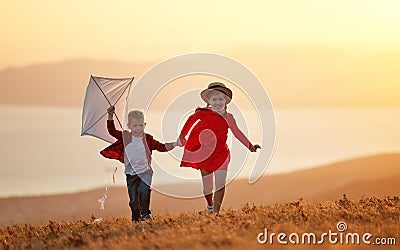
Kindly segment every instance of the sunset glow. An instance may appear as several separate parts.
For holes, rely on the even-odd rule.
[[[161,1],[157,3],[145,1],[118,1],[114,2],[102,1],[49,1],[45,0],[31,1],[10,1],[0,0],[1,17],[0,28],[2,35],[0,50],[0,67],[24,65],[40,62],[57,61],[74,58],[108,59],[131,61],[161,59],[183,53],[195,51],[223,52],[231,50],[239,46],[297,45],[312,44],[334,46],[358,45],[369,46],[375,49],[391,49],[400,47],[400,2],[394,0],[377,1],[373,0],[331,1],[304,0],[300,1],[249,1],[239,3],[234,1],[203,1],[199,2],[177,1]]]

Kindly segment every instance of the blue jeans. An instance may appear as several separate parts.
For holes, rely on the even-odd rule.
[[[151,169],[137,175],[126,175],[127,186],[130,202],[129,200],[129,205],[131,209],[132,215],[132,221],[138,221],[142,217],[147,217],[152,213],[149,209],[150,201],[150,197],[151,189],[150,189],[152,178],[153,173]]]

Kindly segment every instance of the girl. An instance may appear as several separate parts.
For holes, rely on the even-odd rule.
[[[208,105],[204,108],[197,108],[194,114],[189,117],[184,126],[178,139],[179,143],[185,146],[181,163],[181,167],[191,167],[200,170],[202,177],[203,191],[207,204],[207,212],[218,214],[224,197],[227,172],[228,165],[230,161],[230,152],[226,143],[228,132],[228,128],[230,128],[234,136],[246,147],[252,152],[256,152],[258,148],[262,148],[258,145],[253,145],[238,127],[232,114],[227,112],[227,106],[232,98],[232,91],[222,83],[218,82],[210,83],[208,88],[201,92],[201,97]],[[186,142],[185,137],[193,126],[198,121],[192,130],[189,137]],[[213,176],[215,179],[216,192],[213,195]]]

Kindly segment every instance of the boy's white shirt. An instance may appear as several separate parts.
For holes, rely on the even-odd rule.
[[[140,174],[150,169],[146,153],[145,148],[142,137],[136,137],[132,135],[132,140],[129,144],[125,146],[124,163],[125,161],[125,174],[135,175]]]

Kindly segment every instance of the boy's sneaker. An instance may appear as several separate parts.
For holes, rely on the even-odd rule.
[[[142,221],[151,221],[152,219],[150,215],[146,215],[142,217]]]
[[[209,214],[213,213],[213,205],[209,206],[211,205],[207,205],[207,213]]]

